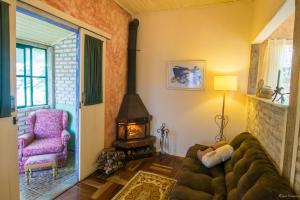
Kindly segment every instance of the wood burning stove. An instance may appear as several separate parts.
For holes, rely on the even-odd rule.
[[[147,155],[151,155],[155,150],[153,146],[155,140],[155,136],[150,136],[150,122],[152,117],[147,110],[140,97],[136,92],[136,53],[137,31],[139,23],[138,19],[134,19],[129,25],[129,31],[128,54],[128,67],[127,88],[127,92],[124,97],[116,121],[116,133],[117,131],[116,139],[113,144],[114,147],[124,150],[127,154],[128,157],[133,158],[144,157]]]

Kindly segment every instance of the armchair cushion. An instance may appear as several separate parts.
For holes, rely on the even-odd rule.
[[[36,117],[35,122],[34,129],[34,133],[37,139],[54,138],[62,137],[61,136],[64,124],[63,121],[63,115],[64,111],[60,110],[56,110],[46,109],[44,110],[40,110],[35,112]]]
[[[44,154],[49,154],[53,153],[62,152],[64,148],[64,146],[62,143],[61,138],[47,138],[45,139],[38,139],[34,140],[31,144],[23,149],[23,156],[28,156]]]
[[[66,145],[68,141],[69,141],[71,137],[70,133],[66,130],[63,130],[62,133],[61,137],[62,141],[63,144]]]
[[[24,134],[20,136],[18,136],[18,145],[19,149],[21,149],[29,145],[34,139],[34,135],[31,133],[27,133],[25,134]]]

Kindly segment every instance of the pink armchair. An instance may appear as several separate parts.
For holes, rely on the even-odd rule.
[[[61,110],[46,109],[40,110],[30,113],[27,119],[28,133],[25,134],[18,137],[18,146],[19,168],[19,172],[24,172],[23,166],[27,159],[31,156],[47,154],[56,154],[58,157],[58,162],[60,167],[64,166],[67,155],[67,144],[71,137],[69,133],[66,129],[68,125],[68,117],[67,113]]]

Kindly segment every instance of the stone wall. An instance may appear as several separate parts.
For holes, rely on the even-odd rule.
[[[55,108],[63,110],[68,112],[69,122],[68,130],[71,135],[71,139],[68,145],[69,149],[75,150],[76,116],[77,118],[76,111],[76,51],[76,34],[74,34],[54,45],[54,53],[55,59],[54,57],[55,66],[54,75],[55,79],[54,84],[55,92]]]
[[[283,159],[285,136],[287,107],[285,106],[275,104],[269,101],[270,100],[260,99],[255,97],[249,96],[248,98],[247,127],[247,131],[251,133],[256,136],[266,150],[269,155],[279,170],[282,170],[283,164]]]

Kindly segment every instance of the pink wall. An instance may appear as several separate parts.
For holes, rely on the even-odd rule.
[[[109,147],[115,138],[115,120],[125,91],[126,83],[127,50],[128,30],[128,23],[131,18],[129,14],[121,8],[112,0],[41,0],[48,4],[70,15],[96,27],[112,35],[112,39],[107,42],[106,58],[105,81],[106,86],[105,91],[105,101],[106,105],[105,112],[105,146]]]

